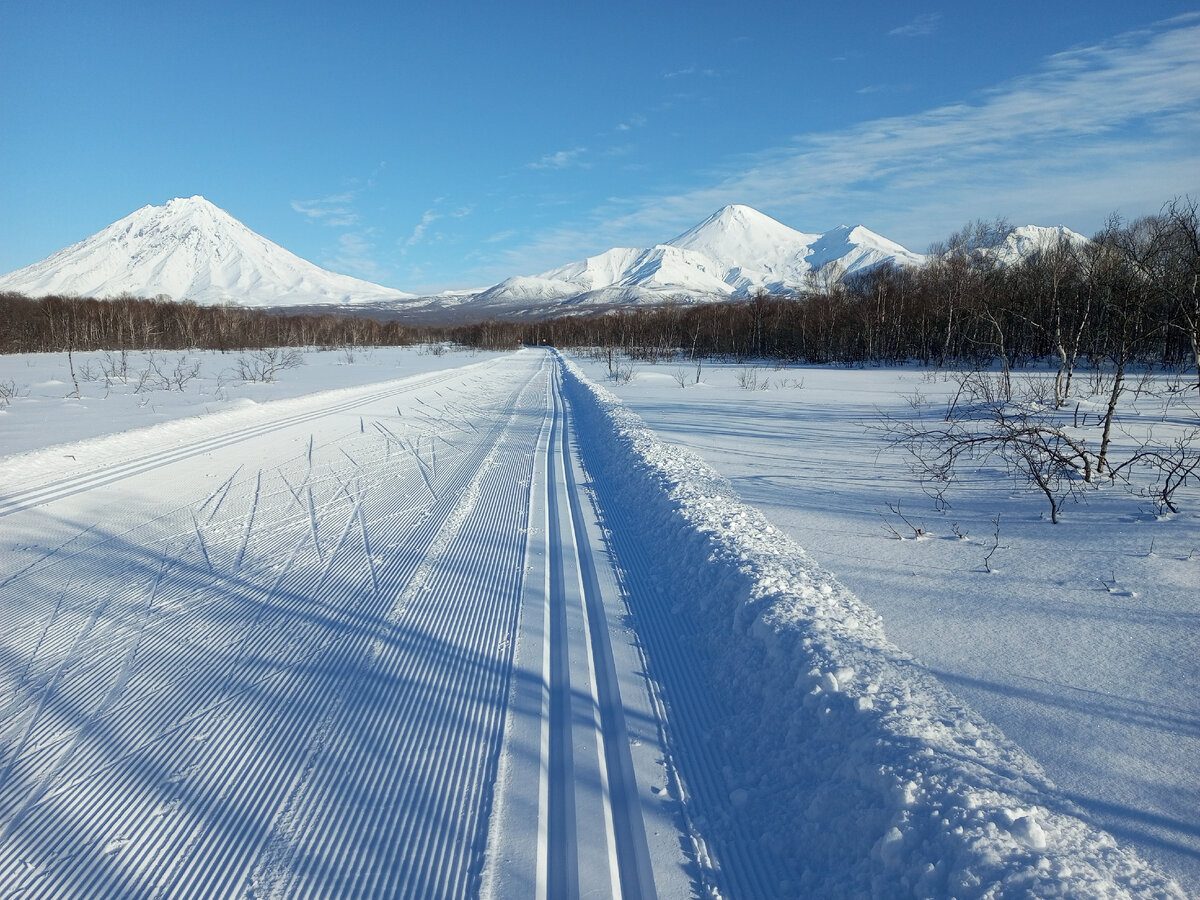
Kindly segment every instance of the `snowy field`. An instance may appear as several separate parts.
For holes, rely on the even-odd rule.
[[[378,350],[354,355],[311,352],[271,383],[242,383],[237,354],[131,354],[118,378],[113,356],[76,354],[79,399],[63,355],[0,357],[0,385],[15,396],[0,413],[0,888],[9,896],[901,896],[1180,896],[1198,890],[1200,704],[1196,701],[1200,522],[1194,490],[1178,515],[1154,516],[1143,502],[1106,490],[1050,526],[1036,500],[986,472],[964,483],[940,516],[860,423],[918,389],[931,398],[948,389],[914,371],[758,371],[768,390],[739,389],[737,367],[706,368],[703,383],[680,390],[669,368],[645,367],[614,390],[664,438],[553,353],[476,354]],[[907,536],[889,502],[920,522],[922,536]]]
[[[1200,489],[1181,492],[1181,513],[1161,515],[1155,504],[1110,486],[1065,506],[1062,523],[1051,526],[1042,495],[988,468],[954,485],[947,496],[952,508],[940,513],[907,470],[903,455],[882,451],[883,435],[870,429],[882,412],[901,418],[912,415],[911,398],[942,409],[958,387],[954,378],[928,375],[920,369],[837,369],[705,364],[699,385],[691,366],[634,364],[629,382],[611,381],[605,365],[580,359],[585,371],[643,417],[664,441],[693,449],[730,481],[736,492],[804,548],[862,601],[882,616],[886,635],[1043,765],[1063,802],[1176,875],[1192,894],[1200,894]],[[1200,426],[1195,397],[1170,404],[1144,393],[1123,407],[1121,418],[1134,433],[1175,420]],[[1104,404],[1096,400],[1081,405],[1094,415]],[[919,539],[893,507],[924,532]]]

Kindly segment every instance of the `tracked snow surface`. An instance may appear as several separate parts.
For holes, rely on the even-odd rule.
[[[0,689],[0,886],[8,896],[667,897],[1183,897],[1180,888],[1106,834],[1041,802],[1053,788],[1035,763],[885,639],[879,618],[748,505],[696,454],[662,444],[637,416],[551,351],[529,350],[459,366],[366,383],[1,458],[0,612],[5,621]]]
[[[30,296],[63,295],[106,297],[128,294],[140,297],[167,296],[204,305],[224,303],[257,307],[405,300],[414,295],[320,268],[263,237],[201,196],[174,199],[161,206],[145,206],[97,233],[30,266],[0,276],[0,290],[20,292]]]

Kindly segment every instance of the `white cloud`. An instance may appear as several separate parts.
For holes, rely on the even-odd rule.
[[[682,69],[664,73],[664,78],[671,79],[696,75],[702,75],[708,77],[713,77],[717,74],[716,70],[709,68],[698,68],[695,64]]]
[[[383,283],[389,278],[388,273],[380,266],[375,257],[376,246],[367,233],[347,232],[339,236],[336,248],[331,258],[326,260],[324,264],[329,270]]]
[[[888,31],[888,35],[909,37],[926,36],[933,33],[936,29],[941,18],[941,14],[923,14],[917,16],[913,21],[907,24]]]
[[[543,157],[536,162],[529,164],[532,169],[562,169],[574,166],[586,166],[586,163],[582,162],[580,157],[587,152],[587,148],[579,147],[570,150],[560,151]]]
[[[420,243],[424,238],[428,226],[443,216],[433,209],[429,209],[423,215],[420,221],[413,229],[410,235],[401,245],[401,252],[406,253],[408,249]]]
[[[513,250],[514,259],[556,259],[550,254],[576,247],[558,262],[575,257],[580,249],[662,241],[727,203],[749,203],[802,229],[822,229],[858,221],[919,251],[971,219],[998,215],[1091,230],[1114,208],[1131,215],[1152,211],[1175,195],[1200,191],[1200,36],[1200,14],[1192,14],[1098,44],[1052,55],[1038,71],[959,102],[910,115],[877,119],[839,130],[798,135],[789,143],[731,161],[709,184],[668,196],[652,196],[596,209],[588,221],[541,235],[531,244]]]
[[[293,210],[311,219],[335,227],[349,227],[359,222],[359,215],[350,207],[356,196],[356,192],[344,192],[315,200],[303,201],[293,200],[290,204]]]

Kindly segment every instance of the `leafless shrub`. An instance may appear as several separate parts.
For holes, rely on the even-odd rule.
[[[164,388],[168,382],[162,371],[162,361],[156,352],[150,351],[145,356],[145,367],[134,376],[134,393],[138,394]]]
[[[994,526],[993,537],[993,543],[984,556],[984,565],[985,569],[988,573],[992,573],[993,571],[990,565],[990,561],[997,549],[1009,549],[1000,547],[1000,514],[997,513],[991,518]]]
[[[752,366],[744,366],[739,371],[737,375],[737,382],[739,387],[745,390],[769,390],[770,384],[769,378],[761,377],[757,368]]]
[[[181,392],[185,391],[187,384],[200,376],[201,362],[182,354],[177,361],[172,371],[164,377],[169,389]]]
[[[1179,511],[1175,498],[1176,491],[1191,482],[1200,484],[1200,429],[1191,429],[1182,435],[1178,435],[1169,446],[1154,446],[1150,438],[1126,460],[1111,470],[1112,477],[1129,481],[1128,476],[1133,470],[1139,470],[1147,474],[1149,482],[1136,488],[1139,495],[1146,497],[1156,504],[1160,515],[1167,510],[1175,514]]]
[[[12,401],[26,393],[28,389],[22,386],[18,386],[15,381],[11,379],[0,383],[0,408],[6,408],[11,405]]]
[[[995,374],[975,370],[964,373],[958,378],[958,388],[954,396],[948,404],[945,416],[948,421],[956,416],[960,402],[995,405],[1009,402],[1012,398],[1011,381]]]
[[[906,515],[901,512],[899,503],[894,504],[890,502],[887,505],[890,512],[901,520],[908,530],[912,532],[912,539],[918,539],[928,535],[923,522],[919,526],[915,525]],[[884,518],[885,528],[894,536],[900,540],[906,539],[900,532],[888,519]]]
[[[239,357],[235,366],[235,372],[238,379],[244,382],[259,382],[266,383],[273,382],[279,372],[303,365],[303,355],[297,348],[271,347],[257,350]]]
[[[117,354],[107,350],[103,355],[101,362],[101,369],[107,383],[119,380],[124,383],[128,383],[129,371],[129,357],[128,350],[122,349]]]
[[[1054,390],[1054,381],[1044,376],[1036,375],[1031,375],[1019,380],[1018,387],[1018,394],[1024,402],[1040,406],[1050,406],[1057,405]]]
[[[1087,445],[1087,418],[1056,409],[1047,394],[1041,391],[1042,380],[1032,380],[1012,403],[1000,400],[990,379],[969,378],[960,382],[958,391],[940,421],[927,414],[929,409],[914,405],[917,415],[909,420],[884,416],[885,442],[908,455],[910,467],[939,508],[946,508],[945,491],[966,463],[996,462],[1015,478],[1042,493],[1049,504],[1051,522],[1057,523],[1065,501],[1082,497],[1085,490],[1095,486],[1101,474],[1126,486],[1132,493],[1152,500],[1162,510],[1178,511],[1176,493],[1187,484],[1200,484],[1200,428],[1192,428],[1166,442],[1156,440],[1152,429],[1146,431],[1133,450],[1119,462],[1105,456],[1110,446],[1106,436],[1098,454]]]
[[[994,384],[989,378],[963,383],[940,422],[918,417],[907,421],[885,417],[884,432],[889,445],[908,454],[911,468],[924,485],[932,486],[933,495],[944,505],[944,489],[966,462],[997,461],[1015,476],[1041,491],[1051,506],[1051,521],[1056,523],[1065,499],[1077,498],[1085,486],[1093,482],[1097,461],[1082,439],[1054,420],[1048,412],[1012,407],[995,399]]]

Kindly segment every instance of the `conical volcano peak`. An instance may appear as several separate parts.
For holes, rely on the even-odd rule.
[[[186,198],[174,198],[162,206],[146,205],[81,242],[64,249],[35,264],[0,278],[0,287],[35,296],[57,294],[104,297],[127,293],[142,297],[167,296],[203,304],[230,303],[249,306],[285,306],[407,299],[413,296],[381,285],[324,270],[261,236],[199,194]]]

